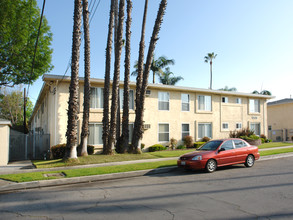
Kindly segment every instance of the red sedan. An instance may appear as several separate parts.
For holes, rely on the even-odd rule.
[[[253,167],[255,160],[259,159],[260,155],[258,151],[258,147],[250,145],[245,140],[239,139],[234,138],[232,139],[227,139],[213,140],[208,142],[195,151],[181,156],[180,157],[177,162],[178,167],[182,167],[186,169],[204,169],[208,172],[214,172],[218,167],[236,164],[243,164],[247,167]]]

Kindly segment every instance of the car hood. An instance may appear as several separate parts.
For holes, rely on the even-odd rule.
[[[188,158],[193,157],[199,155],[203,156],[204,155],[209,154],[215,151],[204,151],[198,150],[200,151],[196,151],[189,153],[185,154],[181,156],[180,155],[180,159],[182,157]]]

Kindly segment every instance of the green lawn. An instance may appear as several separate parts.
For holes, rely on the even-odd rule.
[[[279,147],[288,146],[293,146],[293,143],[276,142],[271,142],[269,143],[265,143],[257,147],[260,149],[269,148]]]
[[[277,154],[288,153],[293,152],[293,146],[292,148],[288,148],[278,149],[272,150],[260,151],[260,155],[262,156],[273,155]]]

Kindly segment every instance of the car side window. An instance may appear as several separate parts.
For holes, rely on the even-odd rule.
[[[225,142],[221,145],[221,149],[229,150],[234,149],[233,143],[232,140],[229,140]]]
[[[247,146],[247,145],[244,141],[240,140],[233,140],[234,142],[235,148],[241,148]]]

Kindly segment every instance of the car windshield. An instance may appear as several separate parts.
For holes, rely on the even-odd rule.
[[[210,151],[215,150],[221,145],[223,141],[210,141],[208,142],[198,149],[199,150]]]

